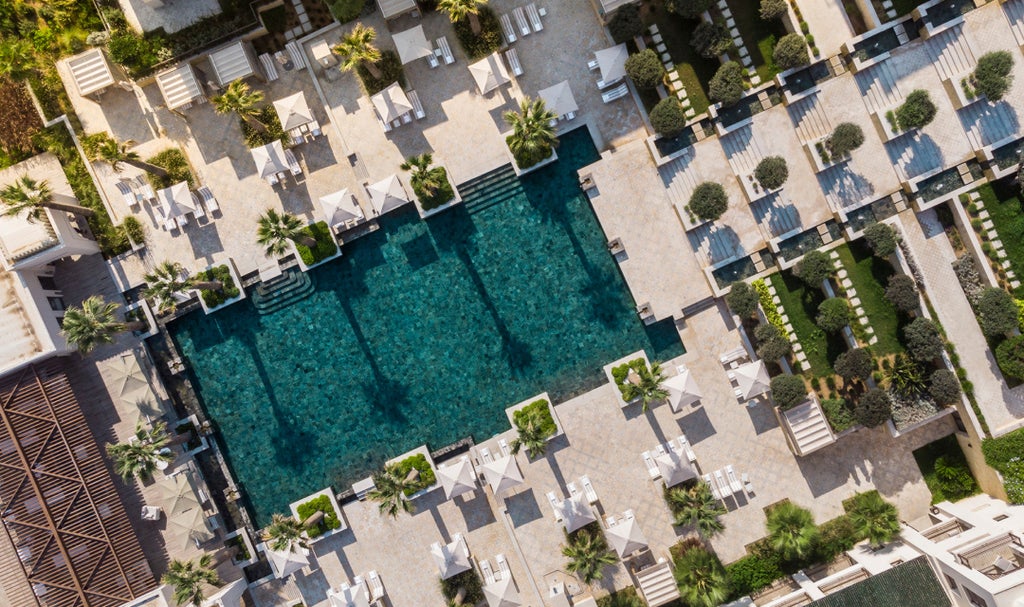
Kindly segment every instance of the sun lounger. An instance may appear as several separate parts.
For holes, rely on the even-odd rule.
[[[599,66],[599,63],[597,59],[590,60],[587,65],[590,71],[594,71],[598,70]]]
[[[540,15],[535,4],[532,3],[524,7],[535,32],[539,32],[543,30],[543,26]]]
[[[492,584],[496,582],[490,563],[486,560],[481,560],[480,563],[480,568],[483,575],[484,580],[487,585]]]
[[[613,527],[617,524],[616,517],[613,515],[609,515],[606,519],[606,524],[608,528]]]
[[[202,186],[196,191],[209,212],[219,211],[219,205],[213,194],[207,186]]]
[[[748,495],[752,495],[755,493],[754,488],[750,481],[747,473],[741,473],[741,482],[743,483],[745,491]]]
[[[616,88],[602,93],[602,98],[605,103],[609,103],[628,95],[628,90],[627,85],[624,83]]]
[[[305,142],[304,138],[301,134],[297,133],[291,133],[291,142],[293,146],[301,145]]]
[[[157,199],[154,190],[145,176],[140,174],[136,176],[135,185],[138,197],[142,200],[154,201]]]
[[[504,438],[498,440],[499,447],[505,457],[506,456],[511,455],[511,449],[507,442]]]
[[[513,10],[513,14],[520,30],[521,35],[525,37],[531,33],[531,30],[527,21],[524,10],[521,6]]]
[[[290,58],[297,68],[306,68],[306,60],[301,48],[294,40],[286,43],[285,48]]]
[[[561,501],[557,499],[553,491],[549,492],[548,491],[546,495],[553,510],[555,521],[560,523],[562,519],[560,505],[561,507]]]
[[[424,118],[426,114],[416,91],[412,90],[406,93],[408,98],[414,109],[415,116],[417,120]]]
[[[563,117],[566,121],[570,121],[576,118],[576,113],[574,112],[568,112]]]
[[[401,120],[403,124],[407,124],[412,122],[413,118],[412,112],[407,112],[401,116]]]
[[[677,439],[681,452],[685,453],[687,460],[691,463],[695,463],[697,459],[695,454],[687,440],[685,435],[680,435]]]
[[[191,195],[195,209],[193,213],[196,219],[199,219],[205,217],[205,212],[201,203],[199,196],[194,192],[192,192]]]
[[[524,74],[523,69],[520,63],[515,48],[511,48],[505,52],[505,57],[514,76],[520,76]]]
[[[718,485],[719,491],[722,496],[726,496],[731,494],[730,488],[724,477],[723,473],[721,469],[714,471],[713,476],[716,484]]]
[[[321,125],[315,120],[309,124],[309,130],[310,134],[314,137],[318,137],[322,135]]]
[[[565,486],[569,492],[570,496],[575,496],[579,494],[579,490],[575,483],[570,482]]]
[[[501,579],[505,579],[510,576],[510,568],[505,558],[504,554],[498,554],[494,557],[498,568],[501,573]]]
[[[116,185],[123,198],[124,202],[131,207],[138,205],[140,201],[140,199],[129,184],[123,181],[118,181]]]
[[[385,122],[378,117],[378,122],[384,131],[385,133],[389,132],[393,129],[392,128],[389,123]]]
[[[493,457],[489,449],[485,447],[481,447],[479,450],[481,460],[485,463],[489,463],[493,461]]]
[[[732,465],[727,465],[725,468],[726,478],[728,479],[729,485],[733,493],[740,493],[743,489],[742,485],[737,477],[734,469]]]
[[[427,58],[429,66],[432,69],[437,68],[440,64],[435,53],[431,53],[425,58]]]
[[[276,185],[279,183],[279,179],[276,173],[272,173],[268,175],[267,174],[266,180],[272,185]]]
[[[623,516],[625,520],[632,520],[635,518],[635,514],[633,510],[632,509],[628,509],[623,512]]]
[[[642,457],[644,461],[651,479],[654,480],[660,478],[660,471],[649,452],[646,451],[642,453]]]
[[[446,65],[449,65],[455,62],[455,59],[445,35],[436,40],[437,45],[440,49]]]
[[[275,81],[279,78],[274,59],[269,53],[264,53],[259,55],[259,60],[268,81]]]
[[[713,496],[717,499],[722,499],[722,495],[713,480],[711,474],[704,474],[702,478],[704,482],[708,485],[711,491]]]
[[[369,584],[371,596],[371,600],[378,600],[384,596],[384,587],[378,574],[374,569],[368,572],[367,576],[369,580]]]
[[[499,19],[505,38],[509,44],[515,43],[517,39],[508,14],[507,13],[501,15]]]
[[[593,505],[599,501],[599,499],[594,489],[588,476],[585,475],[580,477],[580,481],[589,504]]]
[[[162,226],[165,231],[171,231],[175,230],[179,227],[173,218],[163,219],[161,215]]]
[[[607,82],[602,79],[598,79],[597,83],[598,89],[603,90],[610,87],[615,85],[621,82],[622,78],[618,78]]]
[[[285,157],[289,167],[291,174],[295,176],[302,174],[302,170],[300,165],[297,159],[291,150],[285,150]]]
[[[183,229],[188,223],[188,221],[187,216],[183,215],[179,215],[175,220],[179,228]]]
[[[734,395],[735,395],[737,399],[742,401],[745,400],[743,391],[739,388],[738,387],[734,389]]]

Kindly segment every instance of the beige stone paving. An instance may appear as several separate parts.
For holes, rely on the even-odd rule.
[[[814,37],[815,42],[821,53],[821,57],[828,57],[838,53],[842,44],[854,36],[853,30],[845,13],[842,0],[802,0],[799,4],[803,17],[807,22]],[[790,9],[790,18],[795,17]],[[792,23],[798,22],[793,18]]]
[[[1009,51],[1014,57],[1011,87],[1002,100],[994,104],[985,104],[985,111],[978,112],[978,117],[972,120],[962,117],[961,121],[965,130],[978,132],[983,138],[991,128],[987,122],[991,115],[999,114],[1013,128],[1015,136],[1021,134],[1021,118],[1024,113],[1024,58],[1013,50],[1019,48],[1015,37],[1007,22],[999,3],[992,3],[975,10],[966,16],[961,35],[968,38],[978,58],[989,52],[1004,50]],[[992,142],[985,137],[987,144]]]

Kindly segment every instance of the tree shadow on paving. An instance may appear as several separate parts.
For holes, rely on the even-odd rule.
[[[531,522],[543,518],[538,501],[535,496],[533,487],[526,490],[510,496],[505,497],[505,504],[514,528],[518,528]]]

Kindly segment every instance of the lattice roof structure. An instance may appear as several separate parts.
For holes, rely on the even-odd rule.
[[[112,480],[58,358],[17,370],[0,380],[0,518],[20,561],[20,572],[17,563],[0,563],[1,576],[24,575],[40,603],[48,607],[116,607],[155,588],[155,581]]]

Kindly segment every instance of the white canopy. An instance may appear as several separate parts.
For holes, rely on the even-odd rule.
[[[194,543],[205,543],[214,537],[208,526],[204,511],[198,505],[185,511],[173,515],[169,515],[167,523],[168,531],[168,537],[176,537],[181,539],[185,548]]]
[[[473,492],[477,488],[475,472],[467,456],[454,463],[449,463],[442,467],[438,467],[437,474],[445,491],[447,498],[450,499],[461,494]]]
[[[669,393],[669,402],[672,409],[677,412],[684,406],[692,404],[700,400],[703,396],[696,383],[689,369],[684,369],[682,372],[675,376],[669,378],[661,384]]]
[[[609,542],[616,551],[620,557],[624,557],[648,546],[648,542],[635,519],[630,517],[621,519],[617,524],[606,529],[605,533]]]
[[[384,122],[391,122],[412,111],[413,107],[399,84],[396,82],[371,97],[371,101],[380,119]]]
[[[547,88],[538,91],[538,95],[544,102],[547,109],[551,111],[557,116],[562,116],[569,113],[578,111],[578,106],[572,92],[568,81],[566,80]]]
[[[521,607],[522,601],[510,575],[502,578],[493,583],[484,586],[483,591],[489,607]]]
[[[672,487],[697,477],[696,473],[688,461],[683,459],[679,454],[674,451],[670,451],[656,457],[655,460],[661,474],[662,479],[667,487]]]
[[[199,98],[203,97],[203,93],[195,76],[192,66],[188,63],[183,63],[175,67],[156,74],[156,80],[168,110],[173,110],[189,104]]]
[[[115,82],[113,75],[104,55],[102,48],[96,47],[67,59],[67,64],[77,88],[83,97],[103,90]]]
[[[411,201],[406,193],[402,184],[396,175],[393,174],[388,177],[378,182],[366,186],[371,199],[372,206],[378,215],[382,215]]]
[[[451,544],[443,545],[436,543],[431,546],[431,553],[437,565],[442,579],[447,579],[472,568],[468,555],[468,548],[465,541],[461,534],[457,534]]]
[[[330,607],[369,607],[369,597],[364,584],[358,584],[354,586],[342,586],[339,592],[335,592],[329,588],[328,593]]]
[[[565,527],[566,531],[570,533],[596,521],[596,519],[590,506],[584,500],[583,494],[577,494],[564,500],[559,504],[558,509]]]
[[[278,115],[283,129],[287,131],[291,130],[303,125],[311,123],[314,119],[312,113],[309,108],[302,91],[274,102],[273,104]]]
[[[416,60],[433,54],[433,49],[430,43],[426,39],[422,25],[396,33],[392,36],[402,63],[406,64]]]
[[[503,491],[524,482],[523,476],[513,456],[506,456],[491,462],[486,463],[482,466],[485,478],[490,486],[495,496],[499,495]]]
[[[244,41],[240,41],[210,53],[209,59],[217,78],[221,86],[226,86],[232,81],[257,74],[251,53]]]
[[[354,219],[363,219],[364,215],[355,198],[346,188],[339,191],[320,197],[319,201],[323,211],[328,220],[328,224],[332,227]]]
[[[505,66],[498,52],[495,53],[469,66],[469,69],[477,84],[481,94],[485,94],[511,81]]]
[[[273,572],[276,578],[282,579],[297,571],[301,570],[309,565],[308,554],[308,549],[300,548],[294,551],[290,550],[278,551],[273,550],[269,545],[266,545],[265,553],[271,566]]]
[[[275,140],[270,143],[250,150],[259,174],[261,178],[265,178],[271,175],[289,170],[288,165],[286,161],[282,144],[279,140]]]
[[[737,384],[743,395],[743,399],[750,399],[756,396],[763,394],[769,390],[770,386],[770,378],[764,363],[761,359],[741,366],[734,370]]]
[[[608,83],[617,81],[625,76],[625,62],[628,57],[628,52],[625,42],[616,46],[595,52],[595,58],[598,62],[601,78],[604,82]]]
[[[160,505],[169,518],[192,509],[198,509],[200,505],[187,474],[176,474],[157,481],[158,497]]]
[[[174,218],[196,212],[196,207],[187,181],[182,181],[171,186],[157,191],[157,197],[166,218]]]

